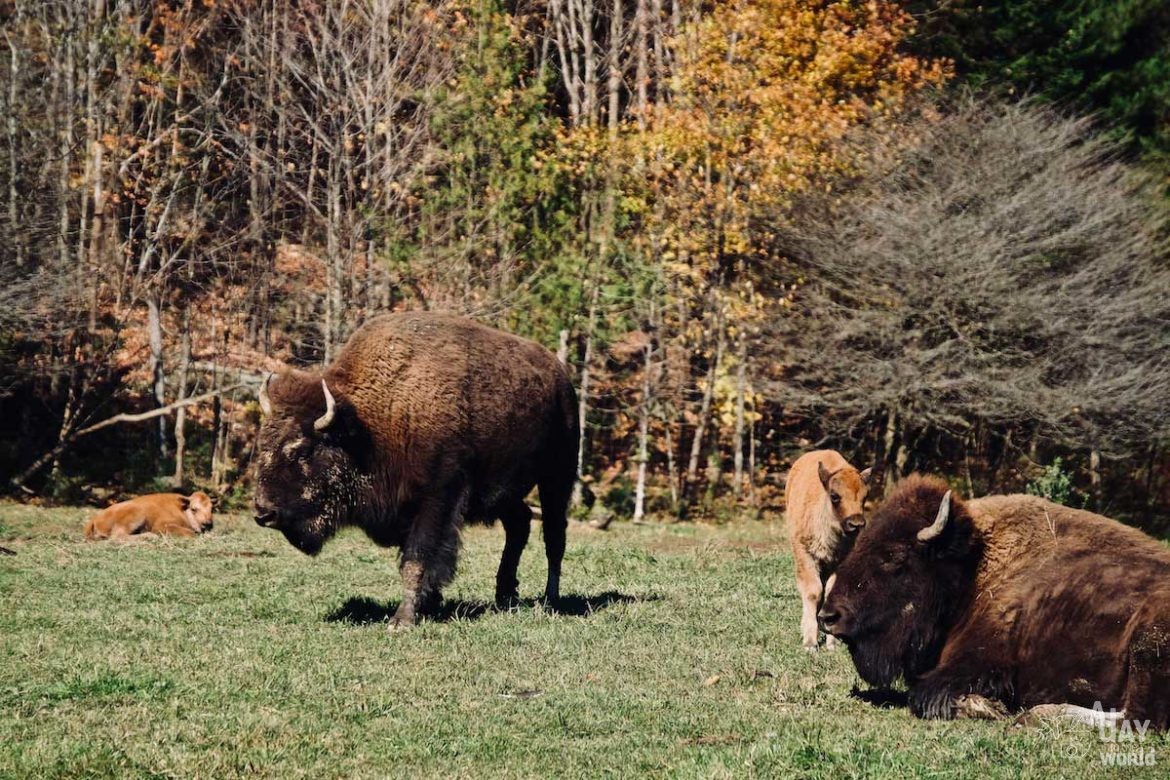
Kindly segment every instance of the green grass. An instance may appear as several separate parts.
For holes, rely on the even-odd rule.
[[[1017,729],[985,722],[922,722],[900,709],[879,709],[848,695],[858,679],[845,652],[802,652],[791,560],[779,525],[740,523],[728,527],[619,525],[607,533],[576,527],[570,534],[564,584],[572,614],[552,614],[531,603],[513,614],[488,609],[502,537],[498,528],[470,530],[444,619],[426,621],[411,632],[390,634],[383,623],[400,593],[392,555],[355,534],[336,539],[315,561],[300,555],[279,536],[240,518],[220,518],[212,534],[190,541],[155,539],[124,544],[81,541],[82,509],[44,510],[0,503],[0,540],[19,554],[0,558],[0,777],[513,777],[676,776],[953,777],[1081,776],[1102,773],[1097,732],[1069,727]],[[533,599],[543,586],[544,566],[538,530],[521,565],[522,596]],[[1143,747],[1157,751],[1153,777],[1170,765],[1170,739],[1151,736]]]

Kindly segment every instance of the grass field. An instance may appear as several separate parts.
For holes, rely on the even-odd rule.
[[[1170,738],[1149,736],[1140,748],[1155,751],[1155,768],[1105,770],[1097,731],[1071,727],[1015,728],[992,722],[918,722],[903,708],[880,709],[849,694],[858,681],[845,651],[806,654],[797,639],[799,607],[782,527],[765,523],[706,526],[619,525],[607,533],[574,527],[565,564],[566,614],[551,614],[530,601],[519,611],[501,614],[489,608],[502,531],[477,528],[466,533],[461,568],[442,615],[402,634],[384,630],[399,591],[392,554],[353,534],[337,539],[316,559],[304,558],[281,538],[243,518],[221,518],[212,534],[190,541],[155,539],[126,543],[86,543],[79,538],[84,509],[45,510],[0,503],[0,541],[19,554],[0,558],[0,777],[578,777],[609,776],[1010,777],[1163,776],[1170,763]],[[543,586],[544,562],[537,530],[521,567],[521,595],[534,598]]]

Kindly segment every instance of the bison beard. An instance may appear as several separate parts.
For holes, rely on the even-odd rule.
[[[357,525],[378,545],[399,547],[403,598],[392,625],[410,626],[423,605],[435,605],[454,573],[463,522],[502,520],[506,541],[497,577],[496,601],[506,607],[518,599],[517,567],[528,538],[531,513],[524,500],[534,486],[539,489],[548,572],[546,599],[556,602],[565,541],[567,507],[575,474],[578,434],[575,395],[564,367],[544,347],[456,316],[422,312],[386,315],[366,322],[321,374],[289,371],[266,382],[259,399],[265,415],[257,447],[256,521],[281,532],[295,548],[314,556],[340,526]]]
[[[838,571],[838,580],[819,615],[825,628],[846,643],[861,676],[872,685],[887,686],[901,676],[908,682],[911,711],[924,718],[950,718],[970,698],[991,699],[1014,709],[1061,705],[1072,711],[1099,703],[1163,731],[1170,723],[1170,553],[1140,532],[1098,515],[1063,507],[1032,496],[995,496],[968,502],[953,500],[942,481],[915,476],[905,480],[877,512]]]

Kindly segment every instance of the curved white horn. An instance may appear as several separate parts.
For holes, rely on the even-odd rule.
[[[260,386],[258,395],[258,399],[261,410],[264,415],[269,415],[273,412],[270,398],[268,394],[268,385],[274,373],[269,372],[264,378]]]
[[[919,531],[917,537],[919,541],[926,542],[938,537],[944,530],[949,520],[950,509],[951,491],[947,490],[941,502],[938,512],[932,525]]]
[[[314,422],[314,429],[320,432],[328,428],[333,421],[335,414],[335,400],[328,387],[324,379],[322,379],[322,386],[326,403],[326,410],[324,414]]]

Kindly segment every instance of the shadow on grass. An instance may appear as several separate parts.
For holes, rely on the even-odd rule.
[[[851,697],[883,709],[891,709],[908,707],[909,702],[907,692],[893,689],[869,689],[863,690],[854,686],[850,693]]]
[[[585,617],[616,604],[658,600],[658,596],[634,596],[614,591],[608,591],[597,595],[566,594],[562,596],[555,608],[544,607],[555,614],[573,617]],[[388,622],[395,613],[400,602],[396,600],[382,604],[365,597],[351,597],[341,606],[325,616],[325,622],[338,622],[360,625]],[[422,611],[423,619],[436,622],[449,622],[455,620],[476,620],[487,614],[500,611],[494,604],[488,602],[445,599],[439,607]],[[528,609],[545,602],[540,599],[521,599],[517,609]]]

